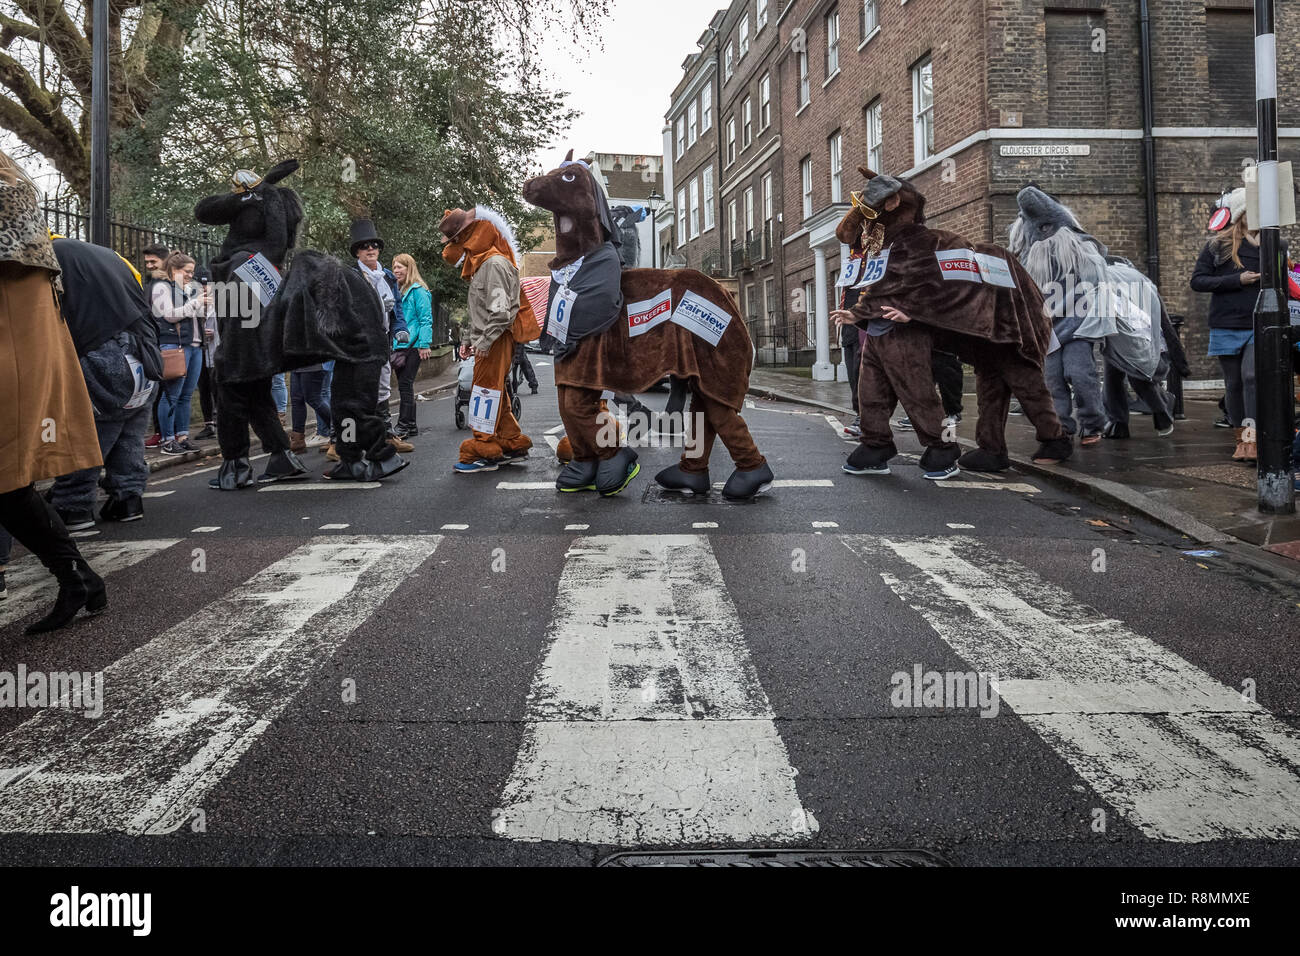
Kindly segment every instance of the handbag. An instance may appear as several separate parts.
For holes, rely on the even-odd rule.
[[[406,365],[408,349],[396,349],[391,351],[389,363],[394,373],[400,373]]]
[[[162,362],[162,381],[167,382],[182,378],[187,374],[187,365],[184,350],[179,348],[161,350]]]

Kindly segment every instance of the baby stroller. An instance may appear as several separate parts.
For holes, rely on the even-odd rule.
[[[467,409],[469,404],[472,388],[474,364],[475,360],[472,354],[461,362],[458,371],[458,380],[454,411],[456,429],[467,429]],[[513,364],[506,378],[505,389],[512,413],[517,421],[521,418],[522,404],[518,394],[518,387],[521,371],[518,366]]]

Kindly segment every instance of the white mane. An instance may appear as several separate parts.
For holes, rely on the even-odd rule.
[[[500,212],[484,205],[477,205],[475,209],[475,219],[489,222],[495,226],[511,248],[516,267],[522,265],[522,259],[513,230]]]

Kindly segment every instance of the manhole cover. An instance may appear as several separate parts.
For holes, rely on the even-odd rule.
[[[947,867],[949,863],[933,853],[923,850],[776,850],[753,849],[747,850],[665,851],[638,851],[617,853],[601,860],[597,866],[651,867]]]

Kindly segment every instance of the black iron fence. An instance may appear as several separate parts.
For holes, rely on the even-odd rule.
[[[143,224],[126,221],[111,215],[110,224],[109,247],[141,269],[143,248],[154,245],[162,245],[173,251],[180,251],[192,256],[198,263],[205,263],[214,258],[219,248],[221,236],[212,234],[213,230],[203,227],[180,226],[171,224]],[[74,198],[54,198],[45,200],[42,206],[48,228],[56,234],[86,241],[90,241],[90,219],[88,211]]]

